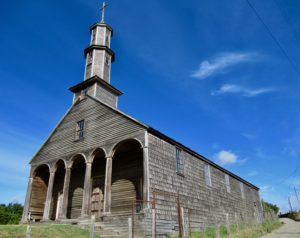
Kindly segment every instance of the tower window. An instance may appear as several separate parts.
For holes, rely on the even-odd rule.
[[[207,164],[204,165],[204,166],[205,182],[207,186],[212,186],[211,174],[210,170],[210,166]]]
[[[89,52],[87,58],[87,65],[93,64],[92,63],[93,57],[93,53],[91,52]]]
[[[92,33],[92,44],[95,44],[96,38],[96,28],[95,28]]]
[[[109,58],[107,57],[105,57],[105,61],[108,66],[109,64]]]
[[[176,147],[176,172],[183,175],[183,171],[184,173],[183,168],[184,168],[183,163],[183,159],[181,155],[181,151],[180,149]]]
[[[79,120],[81,121],[76,122],[76,130],[75,137],[75,141],[82,140],[84,137],[84,120]]]

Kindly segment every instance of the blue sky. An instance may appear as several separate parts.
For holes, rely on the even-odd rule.
[[[287,196],[292,195],[292,205],[298,208],[292,188],[296,186],[300,194],[300,171],[299,167],[300,144],[300,115],[299,111],[300,97],[300,2],[295,0],[272,0],[268,1],[250,0],[288,55],[289,61],[245,0],[226,0],[180,1],[163,0],[142,1],[110,0],[105,20],[114,28],[112,47],[116,54],[116,60],[112,67],[112,84],[124,92],[119,105],[120,109],[177,140],[260,187],[263,198],[280,206],[283,212],[288,209]],[[1,165],[0,180],[0,203],[23,202],[26,190],[30,159],[71,104],[73,95],[66,89],[83,80],[84,68],[83,49],[89,45],[89,27],[100,19],[100,2],[96,0],[49,0],[43,1],[31,0],[23,1],[11,0],[1,2],[0,25],[1,29],[0,46],[0,78],[2,87],[0,105],[0,161]]]

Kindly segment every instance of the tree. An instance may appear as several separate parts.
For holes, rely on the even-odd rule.
[[[262,205],[265,211],[270,212],[275,212],[273,213],[278,214],[279,210],[279,207],[277,205],[266,202],[262,200]]]
[[[21,219],[22,215],[23,207],[21,204],[15,203],[9,203],[8,205],[2,204],[0,204],[0,224],[18,224]]]

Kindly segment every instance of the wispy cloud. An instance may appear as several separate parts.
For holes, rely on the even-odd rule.
[[[252,89],[234,84],[223,84],[220,89],[215,91],[212,91],[211,94],[213,96],[221,95],[226,94],[238,94],[245,97],[255,97],[264,94],[268,93],[273,92],[277,89],[273,88],[258,88]]]
[[[229,52],[225,53],[222,53],[218,54],[214,57],[208,60],[205,60],[200,63],[199,68],[192,73],[191,77],[193,77],[201,80],[218,74],[227,72],[228,70],[234,66],[236,66],[243,63],[252,62],[258,61],[261,57],[262,56],[258,54],[253,52]]]

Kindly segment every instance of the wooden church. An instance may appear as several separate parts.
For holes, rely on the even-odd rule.
[[[111,65],[115,59],[115,54],[111,48],[111,39],[113,35],[113,29],[104,22],[104,4],[102,14],[102,21],[91,26],[90,30],[91,34],[90,46],[84,50],[86,60],[84,80],[69,89],[74,95],[72,105],[35,155],[30,162],[31,168],[22,220],[24,224],[30,219],[35,222],[79,223],[87,220],[93,215],[100,221],[117,216],[129,214],[133,212],[147,217],[152,211],[153,200],[155,203],[157,224],[161,220],[169,227],[164,230],[175,230],[178,222],[175,200],[180,202],[181,206],[190,210],[190,223],[193,229],[199,229],[209,226],[232,223],[260,221],[262,217],[262,209],[259,193],[259,188],[221,167],[194,151],[175,140],[130,116],[118,109],[118,100],[122,92],[111,85],[110,75]],[[141,206],[132,208],[135,201],[143,201]]]

